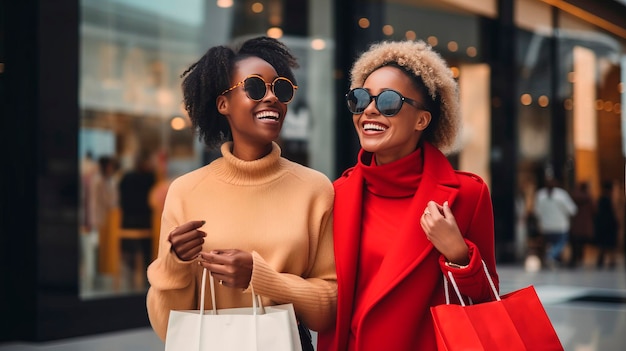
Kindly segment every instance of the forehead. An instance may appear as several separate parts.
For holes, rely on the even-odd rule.
[[[390,66],[383,66],[373,71],[364,81],[364,87],[369,89],[374,88],[382,89],[385,88],[394,88],[409,87],[413,85],[411,79],[406,72],[396,67]]]
[[[258,57],[247,57],[236,62],[233,72],[233,80],[238,82],[244,79],[248,76],[252,74],[260,75],[266,80],[271,80],[277,77],[277,72],[271,64],[264,60]]]

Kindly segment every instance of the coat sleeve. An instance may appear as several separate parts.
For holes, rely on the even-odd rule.
[[[497,291],[499,290],[499,279],[496,271],[495,256],[494,226],[493,209],[490,195],[486,184],[482,183],[475,202],[477,204],[467,233],[464,233],[466,245],[468,245],[470,262],[466,268],[459,268],[451,267],[445,264],[445,257],[441,254],[439,262],[443,273],[447,276],[451,271],[462,295],[469,297],[475,302],[491,301],[495,299],[492,289],[483,267],[482,261],[484,261]]]
[[[158,256],[148,267],[147,274],[150,285],[146,300],[148,316],[152,327],[158,336],[163,340],[165,339],[170,310],[178,310],[197,309],[198,302],[196,282],[192,271],[198,267],[191,261],[181,261],[172,250],[170,242],[167,240],[170,232],[181,223],[172,209],[180,208],[175,189],[171,188],[168,192],[162,217]]]
[[[251,283],[256,293],[270,299],[278,304],[287,303],[293,303],[297,317],[309,328],[316,331],[323,331],[334,326],[336,315],[337,288],[332,230],[333,226],[332,210],[333,194],[331,186],[317,210],[318,214],[313,216],[313,228],[310,240],[312,249],[309,254],[309,263],[307,271],[302,277],[294,274],[276,272],[257,252],[253,252],[254,265]]]

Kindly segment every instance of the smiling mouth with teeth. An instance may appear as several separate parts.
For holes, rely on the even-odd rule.
[[[262,111],[256,115],[256,118],[261,119],[266,119],[277,120],[279,119],[279,115],[277,112],[273,111]]]
[[[366,131],[384,131],[388,128],[387,127],[379,124],[371,123],[366,123],[363,125],[363,129]]]

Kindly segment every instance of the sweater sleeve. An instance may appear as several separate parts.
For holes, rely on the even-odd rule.
[[[172,210],[175,206],[176,196],[170,191],[167,197],[163,213],[159,243],[158,257],[148,267],[147,274],[150,285],[146,300],[148,316],[153,329],[161,339],[165,339],[170,310],[184,310],[197,308],[197,302],[196,283],[193,275],[194,261],[181,261],[171,249],[171,243],[167,240],[170,232],[180,224]]]
[[[334,325],[336,314],[337,289],[332,232],[332,206],[328,207],[322,218],[319,233],[315,233],[314,238],[310,241],[315,244],[311,249],[309,260],[309,268],[307,274],[303,277],[293,274],[276,272],[257,252],[253,252],[254,265],[251,283],[256,293],[270,299],[279,304],[286,303],[293,303],[297,317],[309,328],[316,331],[326,330]]]
[[[491,301],[495,299],[491,286],[484,271],[482,261],[484,261],[495,286],[498,292],[499,280],[496,272],[495,259],[494,226],[493,210],[491,200],[487,186],[483,184],[477,201],[477,205],[472,222],[469,227],[469,231],[465,235],[465,241],[468,246],[468,253],[470,261],[467,267],[461,268],[451,267],[445,264],[445,257],[441,255],[439,261],[443,273],[447,276],[448,272],[452,272],[456,282],[462,295],[470,297],[475,302]]]

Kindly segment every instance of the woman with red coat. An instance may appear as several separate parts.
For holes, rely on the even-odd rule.
[[[351,89],[346,96],[347,102],[361,146],[356,165],[348,170],[335,182],[334,223],[334,240],[338,287],[336,330],[319,334],[318,350],[403,350],[437,350],[430,307],[445,303],[443,276],[451,271],[462,294],[475,302],[490,301],[494,298],[481,261],[485,262],[497,287],[498,281],[495,265],[492,203],[488,187],[480,177],[470,173],[455,171],[443,153],[453,151],[460,123],[457,84],[443,59],[424,42],[403,41],[376,43],[358,58],[351,71]]]

